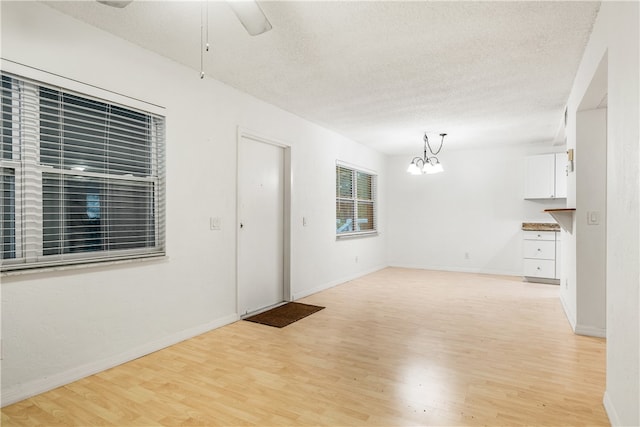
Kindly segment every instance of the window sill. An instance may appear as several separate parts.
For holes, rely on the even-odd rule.
[[[80,270],[92,268],[97,268],[130,264],[157,261],[166,262],[170,258],[166,255],[159,255],[155,256],[151,256],[134,258],[117,260],[97,261],[91,261],[80,263],[55,266],[50,266],[36,267],[3,271],[0,273],[0,277],[11,277],[38,274],[44,274],[54,272],[59,272]]]
[[[375,231],[371,232],[367,232],[351,233],[347,233],[336,235],[336,241],[343,240],[354,239],[358,238],[375,237],[379,235],[378,231]]]

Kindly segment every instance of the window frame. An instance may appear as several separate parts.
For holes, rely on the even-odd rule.
[[[20,126],[10,119],[11,125],[11,135],[9,139],[11,140],[11,159],[6,159],[0,156],[0,170],[13,170],[13,189],[14,197],[13,210],[14,228],[13,233],[14,247],[13,251],[17,253],[22,251],[22,244],[23,218],[22,211],[23,205],[16,202],[16,194],[22,193],[21,177],[23,173],[23,168],[21,159],[20,144],[15,142],[19,139]],[[10,88],[11,102],[10,108],[12,116],[19,110],[19,99],[14,92]],[[5,122],[4,113],[4,106],[0,101],[0,108],[2,108],[2,121],[0,126],[4,131]],[[3,222],[5,214],[5,204],[0,204],[0,214]],[[4,228],[0,228],[0,236],[2,240],[2,249],[4,252],[4,243],[5,237],[3,232]],[[5,87],[3,82],[2,89],[2,96],[4,96]],[[0,264],[5,262],[0,259]],[[3,145],[5,135],[3,133]],[[2,198],[4,203],[4,195]]]
[[[364,230],[354,230],[342,232],[338,232],[338,226],[335,230],[336,236],[336,240],[353,238],[378,236],[378,214],[377,185],[378,175],[373,171],[338,160],[336,162],[336,196],[335,211],[336,225],[338,220],[338,203],[353,203],[353,210],[352,223],[357,225],[360,205],[372,205],[372,218],[373,224],[372,229]],[[346,197],[340,194],[339,183],[339,169],[346,170],[351,172],[351,197]],[[371,199],[366,199],[358,198],[358,173],[366,175],[371,179],[370,185]]]
[[[14,155],[12,159],[0,158],[0,168],[13,169],[15,178],[14,190],[15,218],[15,258],[0,259],[0,269],[3,275],[13,272],[34,270],[53,267],[57,268],[73,265],[137,260],[166,256],[166,218],[165,213],[166,187],[165,183],[166,121],[164,108],[97,87],[3,60],[3,74],[13,79],[13,84],[23,85],[19,94],[26,93],[37,98],[35,116],[27,118],[32,123],[39,123],[40,97],[40,87],[49,88],[59,92],[102,103],[144,115],[149,121],[148,135],[144,137],[149,144],[150,168],[147,176],[134,176],[76,170],[53,167],[40,162],[40,130],[28,132],[23,130],[27,125],[23,112],[16,114],[17,107],[13,109],[13,128],[19,130],[12,135],[12,148]],[[128,249],[106,249],[74,253],[61,251],[55,255],[43,255],[43,248],[45,239],[43,233],[43,177],[46,173],[62,181],[64,177],[75,176],[90,179],[96,179],[108,186],[115,182],[134,185],[148,184],[148,189],[140,197],[149,199],[152,207],[149,219],[153,237],[152,245]],[[104,227],[114,227],[112,223],[105,223]],[[30,206],[25,203],[37,200]],[[19,153],[19,159],[15,154],[17,149]]]

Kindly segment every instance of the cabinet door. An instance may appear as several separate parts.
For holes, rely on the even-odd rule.
[[[567,168],[568,162],[566,153],[556,153],[555,156],[555,198],[567,198]]]
[[[525,199],[534,199],[555,198],[555,154],[546,154],[527,157],[526,162],[525,197]]]

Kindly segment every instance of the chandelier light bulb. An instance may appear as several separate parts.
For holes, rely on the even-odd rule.
[[[407,170],[407,172],[408,172],[413,175],[420,175],[422,172],[415,162],[412,162],[409,166]]]

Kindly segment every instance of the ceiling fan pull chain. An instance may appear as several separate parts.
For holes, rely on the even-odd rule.
[[[209,44],[209,0],[204,0],[206,4],[206,52],[209,52],[210,45]]]
[[[204,26],[203,21],[204,21],[203,14],[203,1],[201,1],[200,8],[201,15],[200,36],[200,70],[201,68],[200,77],[203,80],[205,75],[204,70],[204,56],[203,41],[204,33],[203,35],[204,29],[203,31]]]
[[[200,78],[204,79],[205,75],[204,66],[204,53],[209,51],[210,47],[209,42],[209,4],[208,0],[201,0],[200,7],[201,16],[200,35]]]

